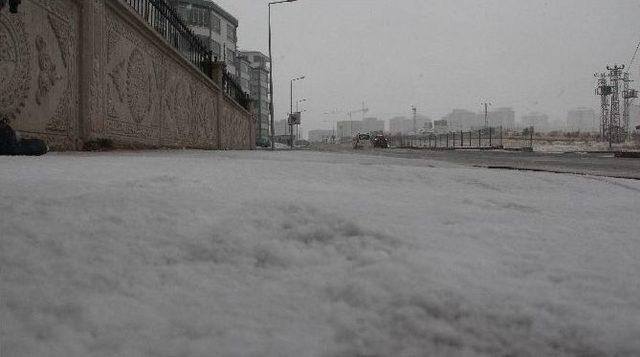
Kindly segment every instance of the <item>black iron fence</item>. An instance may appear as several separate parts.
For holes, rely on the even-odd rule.
[[[222,86],[225,93],[232,98],[239,104],[244,108],[248,110],[250,109],[251,100],[250,95],[244,92],[241,87],[226,70],[223,70],[222,81]]]
[[[211,71],[212,53],[197,37],[191,30],[182,20],[171,5],[164,0],[124,0],[150,25],[184,56],[210,78],[212,77]]]
[[[209,78],[214,79],[212,63],[214,59],[213,54],[200,40],[183,21],[172,6],[168,4],[166,0],[122,0],[127,3],[152,27],[188,60],[202,71]],[[250,96],[244,92],[239,84],[223,69],[222,82],[221,84],[225,93],[246,109],[250,110]]]
[[[389,145],[393,147],[404,148],[437,149],[499,149],[503,148],[503,132],[502,127],[491,127],[473,131],[453,131],[446,133],[438,134],[408,135],[395,135],[388,138]]]

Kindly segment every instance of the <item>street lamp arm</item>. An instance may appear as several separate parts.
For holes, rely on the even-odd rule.
[[[288,2],[293,2],[298,0],[280,0],[282,1],[277,1],[271,2],[268,4],[269,6],[275,4],[283,3]]]

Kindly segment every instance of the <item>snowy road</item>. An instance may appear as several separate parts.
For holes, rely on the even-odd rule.
[[[170,152],[53,154],[37,158],[0,158],[0,356],[428,356],[432,355],[597,356],[640,356],[640,181],[554,174],[480,169],[433,161],[312,152]]]

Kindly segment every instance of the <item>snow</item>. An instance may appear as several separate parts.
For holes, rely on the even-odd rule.
[[[640,182],[571,175],[478,169],[431,161],[316,152],[239,152],[161,151],[141,152],[51,154],[36,158],[0,157],[0,356],[351,356],[640,355],[640,247],[639,236]]]

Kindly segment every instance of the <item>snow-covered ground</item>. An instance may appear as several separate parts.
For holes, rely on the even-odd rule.
[[[477,169],[436,162],[359,155],[303,152],[236,152],[172,151],[165,152],[52,154],[37,158],[0,158],[0,356],[441,356],[640,355],[640,182],[582,176]]]

